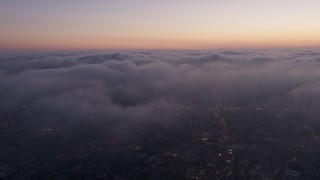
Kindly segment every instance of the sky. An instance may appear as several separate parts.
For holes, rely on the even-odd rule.
[[[59,0],[52,1],[45,0],[0,0],[0,50],[51,50],[90,49],[200,49],[223,48],[247,48],[280,47],[320,47],[320,0],[270,0],[266,1],[258,0],[135,0]]]

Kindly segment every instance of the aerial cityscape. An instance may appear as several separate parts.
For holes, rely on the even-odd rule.
[[[215,51],[139,51],[104,53],[57,53],[3,54],[0,62],[1,72],[1,135],[0,174],[1,178],[16,179],[138,179],[282,179],[288,176],[292,179],[319,179],[320,135],[318,118],[320,114],[319,67],[320,51],[229,51],[217,50]]]
[[[90,180],[94,179],[123,180],[320,180],[320,1],[312,0],[255,1],[251,0],[211,0],[195,1],[165,0],[161,1],[139,0],[132,1],[66,0],[45,1],[39,0],[22,1],[14,0],[2,0],[0,6],[0,180]]]

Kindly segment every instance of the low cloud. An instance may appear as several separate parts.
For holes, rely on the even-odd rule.
[[[113,121],[123,120],[135,122],[156,122],[162,124],[169,124],[176,123],[179,119],[180,112],[187,106],[207,107],[212,105],[216,97],[212,94],[213,90],[221,98],[225,106],[264,107],[268,108],[279,107],[279,102],[285,105],[291,103],[302,108],[313,108],[319,106],[320,52],[312,51],[215,51],[166,51],[95,53],[52,53],[30,54],[1,54],[0,59],[0,107],[2,116],[23,113],[23,122],[37,122],[41,127],[41,124],[53,124],[60,121],[76,123],[78,122]]]

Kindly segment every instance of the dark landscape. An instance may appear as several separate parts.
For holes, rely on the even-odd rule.
[[[111,51],[107,52],[73,51],[14,53],[0,53],[0,179],[142,179],[315,179],[320,179],[320,81],[320,50],[254,50],[150,51]]]

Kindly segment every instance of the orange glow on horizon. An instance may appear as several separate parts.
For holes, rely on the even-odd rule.
[[[4,1],[0,7],[0,50],[28,50],[99,49],[196,49],[229,48],[310,47],[320,47],[320,8],[320,1],[314,0],[286,0],[280,1],[276,0],[262,1],[244,0],[240,2],[236,0],[220,1],[204,0],[200,2],[196,1],[165,0],[160,2],[152,2],[144,0],[122,2],[113,0],[107,1],[94,0],[90,1],[72,1],[65,2],[60,0],[48,2],[32,0],[28,3],[18,3],[18,1]]]
[[[291,47],[320,47],[320,38],[308,37],[295,37],[279,38],[270,36],[270,37],[265,36],[265,37],[252,36],[237,37],[236,36],[230,37],[212,37],[204,38],[206,37],[190,38],[161,38],[157,39],[129,38],[86,38],[82,39],[80,38],[76,39],[68,38],[57,39],[53,38],[38,38],[12,39],[1,39],[0,49],[9,50],[64,50],[62,49],[71,50],[119,49],[201,49],[224,48],[254,48]]]

